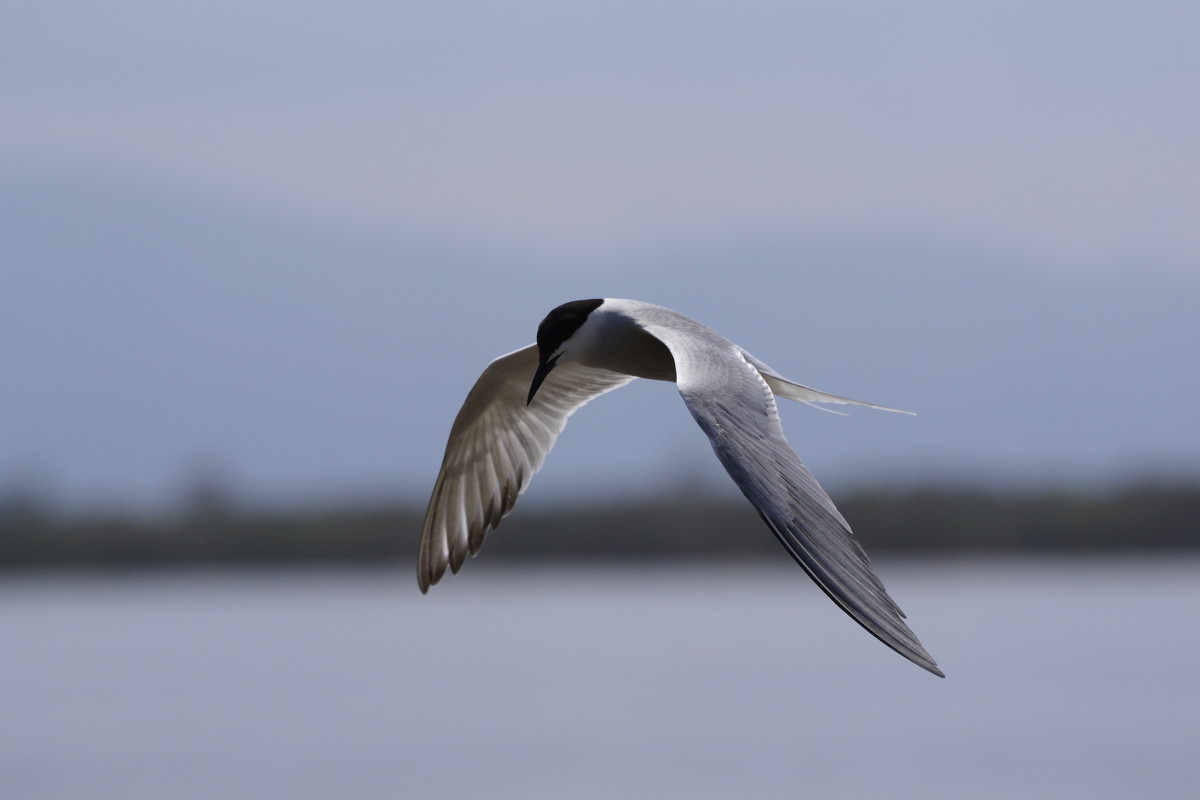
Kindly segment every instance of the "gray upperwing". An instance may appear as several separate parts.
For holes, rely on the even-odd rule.
[[[457,574],[467,556],[477,554],[487,533],[500,525],[543,462],[572,413],[592,398],[630,382],[633,377],[571,363],[560,365],[545,379],[532,405],[525,402],[538,359],[536,344],[494,359],[475,382],[454,422],[424,520],[418,558],[418,579],[422,593],[438,582],[448,567]]]
[[[675,356],[679,391],[697,423],[708,436],[719,461],[785,547],[822,590],[865,629],[895,651],[936,675],[944,675],[903,620],[903,614],[869,566],[869,560],[835,505],[785,440],[770,386],[736,346],[708,329],[679,331],[672,326],[647,325],[647,329],[664,342]]]

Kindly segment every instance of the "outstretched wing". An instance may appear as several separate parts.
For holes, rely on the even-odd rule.
[[[648,324],[644,327],[670,349],[676,364],[678,388],[693,417],[708,436],[716,454],[726,470],[792,556],[830,598],[873,635],[906,658],[939,676],[943,674],[903,620],[904,615],[869,566],[869,559],[833,503],[784,438],[770,384],[760,373],[763,365],[750,363],[741,349],[698,323],[683,318],[660,325]]]
[[[418,581],[423,594],[444,575],[447,566],[456,574],[468,555],[476,555],[485,537],[512,509],[519,494],[523,492],[555,443],[569,416],[592,398],[630,382],[631,376],[569,363],[557,366],[544,381],[531,405],[525,403],[538,360],[536,344],[497,358],[486,368],[469,393],[453,425],[423,525],[418,560]]]

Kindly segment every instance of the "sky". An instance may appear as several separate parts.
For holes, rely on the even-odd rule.
[[[1200,56],[1192,41],[1200,16],[1195,3],[516,2],[6,3],[0,14],[0,200],[8,210],[6,390],[0,393],[13,423],[0,437],[0,486],[36,473],[69,499],[120,497],[135,505],[168,497],[194,463],[218,464],[254,495],[306,494],[315,486],[424,488],[460,397],[488,358],[526,343],[548,308],[576,296],[637,296],[699,317],[806,384],[919,410],[921,423],[855,417],[856,433],[816,420],[814,457],[836,476],[894,474],[907,459],[929,472],[971,466],[986,475],[1103,474],[1135,465],[1200,462],[1200,439],[1182,398],[1198,387],[1185,353],[1198,332],[1189,310],[1200,291]],[[671,394],[631,388],[563,460],[590,487],[634,456],[619,448],[589,460],[622,415],[681,415]],[[636,457],[656,475],[704,451],[679,428],[652,424]]]
[[[732,233],[881,230],[1015,247],[1078,270],[1150,265],[1189,270],[1200,258],[1199,106],[1200,60],[1192,41],[1200,15],[1193,3],[1051,2],[1047,3],[517,2],[70,3],[7,4],[0,14],[0,158],[6,163],[95,164],[228,198],[375,231],[415,228],[565,260],[582,250],[618,252],[715,228]]]

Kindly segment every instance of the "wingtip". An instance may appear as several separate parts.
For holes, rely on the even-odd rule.
[[[941,678],[946,678],[945,674],[938,665],[931,655],[918,644],[917,651],[911,653],[902,651],[898,651],[916,665]]]

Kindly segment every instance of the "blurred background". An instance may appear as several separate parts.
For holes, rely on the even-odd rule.
[[[877,3],[217,2],[200,4],[42,2],[0,8],[0,629],[7,639],[0,719],[0,789],[13,798],[514,796],[665,796],[1186,797],[1195,784],[1200,644],[1185,613],[1200,606],[1200,375],[1193,352],[1200,335],[1200,58],[1193,41],[1200,13],[1193,3]],[[451,422],[472,383],[491,358],[529,343],[543,314],[567,299],[631,297],[672,307],[713,327],[793,379],[826,391],[912,410],[915,418],[855,409],[841,417],[793,404],[780,408],[788,438],[837,501],[947,679],[922,674],[864,634],[805,579],[729,482],[671,386],[638,381],[578,413],[520,506],[465,572],[421,598],[412,571],[419,525]]]

